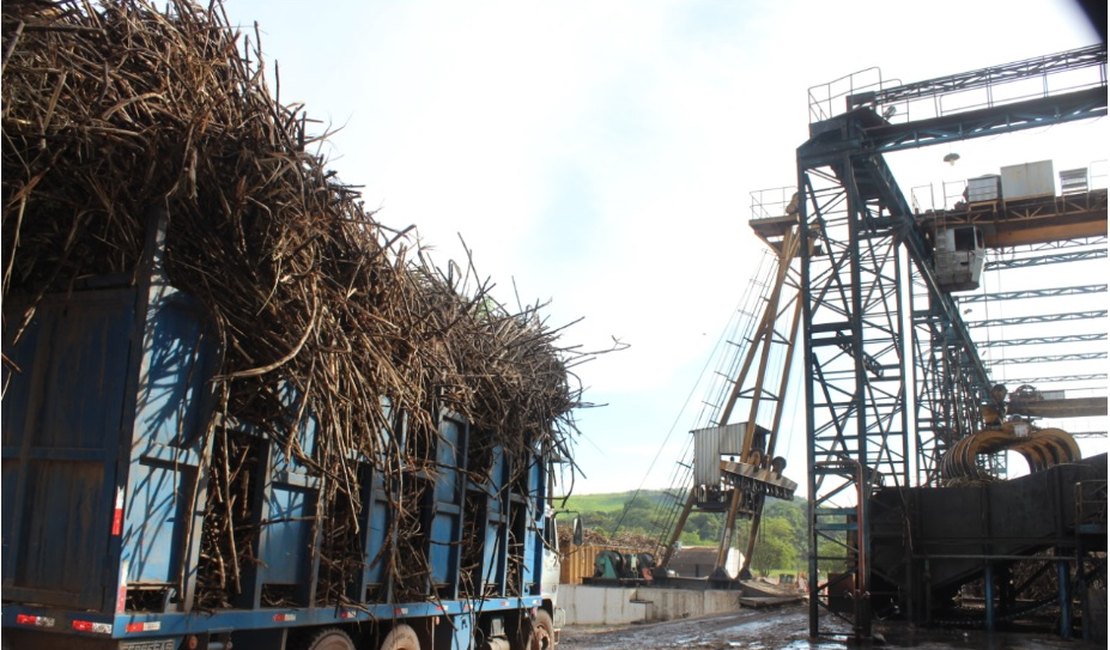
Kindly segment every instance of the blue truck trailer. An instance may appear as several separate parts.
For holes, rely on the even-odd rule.
[[[6,334],[3,409],[3,648],[158,650],[236,648],[316,650],[514,649],[555,647],[561,614],[555,596],[559,573],[554,522],[548,502],[553,458],[539,448],[520,456],[492,448],[481,468],[468,467],[468,445],[483,434],[446,409],[435,414],[439,429],[427,464],[401,477],[382,475],[374,459],[356,458],[362,507],[358,513],[359,570],[340,588],[321,589],[321,545],[329,542],[316,517],[324,477],[289,454],[287,446],[254,434],[250,422],[222,421],[211,427],[214,409],[210,387],[218,352],[202,305],[170,284],[163,271],[164,225],[150,229],[141,269],[132,275],[84,278],[72,291],[35,298],[33,314],[14,292],[4,304],[6,330],[26,327],[14,345]],[[250,441],[250,511],[241,528],[253,560],[242,569],[234,598],[214,605],[199,599],[200,580],[220,570],[202,542],[212,467],[220,462],[212,430]],[[427,572],[423,596],[396,592],[386,552],[400,507],[384,483],[401,480],[424,485],[415,514],[420,534],[409,546]],[[392,435],[404,435],[404,413],[392,413],[384,400],[361,407],[383,409],[393,424]],[[309,416],[297,428],[300,447],[311,450],[315,431]]]

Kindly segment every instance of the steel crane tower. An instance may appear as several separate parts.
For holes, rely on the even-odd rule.
[[[868,496],[879,486],[936,485],[940,455],[979,426],[980,405],[994,401],[991,379],[952,295],[941,288],[933,270],[933,251],[883,156],[890,152],[1103,116],[1107,113],[1106,44],[908,84],[856,86],[853,78],[844,78],[849,91],[838,95],[833,84],[811,89],[810,139],[797,149],[798,220],[814,245],[800,247],[810,514],[809,584],[811,636],[820,634],[819,610],[822,606],[850,622],[857,637],[870,637],[872,620],[869,551],[872,535]],[[1010,102],[997,99],[1004,84],[1043,78],[1042,91]],[[1079,70],[1094,70],[1094,82],[1056,92],[1050,80]],[[976,107],[945,110],[944,98],[979,91],[985,99]],[[819,581],[819,560],[844,560],[844,570]],[[918,119],[911,110],[921,104],[932,105],[932,114]],[[833,102],[845,101],[843,112],[834,115]]]

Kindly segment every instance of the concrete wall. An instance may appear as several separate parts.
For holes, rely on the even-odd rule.
[[[566,610],[566,624],[574,625],[626,624],[646,620],[647,608],[645,604],[633,601],[637,588],[603,587],[560,584],[558,591],[558,606]]]
[[[677,576],[703,578],[711,575],[716,567],[717,547],[699,547],[691,546],[676,549],[667,567],[668,570],[673,570]],[[739,574],[743,561],[744,556],[738,549],[733,547],[728,551],[725,567],[730,577],[734,578]]]
[[[735,591],[679,589],[666,589],[654,587],[628,588],[562,584],[558,592],[558,605],[566,610],[567,625],[618,625],[638,622],[670,620],[738,610],[740,593]]]

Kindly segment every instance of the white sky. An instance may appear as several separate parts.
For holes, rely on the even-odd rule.
[[[524,302],[551,300],[549,324],[555,326],[584,317],[562,340],[589,349],[605,348],[614,336],[632,347],[579,367],[588,400],[609,405],[579,413],[578,494],[665,486],[697,409],[682,410],[763,249],[748,228],[749,192],[795,183],[795,150],[808,136],[807,89],[868,67],[909,82],[1092,44],[1097,38],[1068,0],[1029,0],[1018,9],[986,1],[885,2],[711,1],[388,2],[377,0],[227,0],[228,15],[252,37],[257,20],[269,66],[280,65],[280,101],[306,103],[308,114],[339,130],[325,153],[342,180],[363,187],[366,203],[390,226],[417,225],[423,241],[437,248],[435,260],[463,259],[457,234],[472,248],[479,273],[495,278],[499,300],[512,302],[514,281]],[[903,168],[920,170],[918,178],[898,178],[902,188],[995,172],[999,166],[1059,155],[1058,130],[1047,129],[1014,149],[1001,140],[908,153]],[[1078,166],[1106,156],[1106,119],[1080,129],[1065,149]],[[797,481],[804,484],[804,431],[785,435]],[[652,475],[644,475],[675,422],[677,426]],[[940,164],[941,156],[954,147],[962,154],[957,167]]]

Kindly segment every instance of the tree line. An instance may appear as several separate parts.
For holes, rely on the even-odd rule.
[[[581,519],[583,527],[590,532],[589,538],[600,543],[633,540],[643,544],[648,540],[665,540],[670,530],[664,530],[660,513],[672,499],[662,491],[642,491],[637,494],[591,495],[570,498],[560,519],[566,526],[576,515]],[[802,500],[787,501],[769,498],[765,502],[751,565],[754,572],[764,574],[774,571],[805,571],[807,567],[808,545],[807,502]],[[678,542],[684,546],[717,546],[720,540],[725,514],[695,510],[689,516]],[[739,520],[733,545],[746,552],[750,527],[750,520]],[[821,543],[820,556],[838,556],[836,542]],[[842,569],[841,562],[823,562],[819,569],[823,571]],[[647,548],[635,550],[651,551]]]

